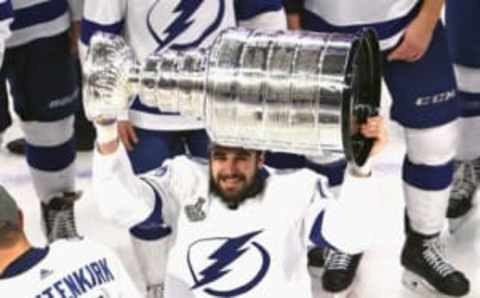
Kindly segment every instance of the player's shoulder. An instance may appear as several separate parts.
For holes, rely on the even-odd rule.
[[[104,244],[84,237],[80,238],[60,239],[56,241],[49,245],[50,251],[55,254],[59,253],[61,254],[66,251],[71,255],[77,256],[76,252],[81,255],[89,254],[87,253],[91,252],[95,252],[97,254],[112,254],[113,250]]]
[[[325,177],[307,168],[303,168],[281,169],[277,169],[269,167],[266,167],[272,178],[284,182],[293,181],[299,183],[310,183],[317,180],[321,179],[325,179]]]

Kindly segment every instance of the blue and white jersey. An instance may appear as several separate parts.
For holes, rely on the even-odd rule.
[[[247,199],[237,208],[233,210],[227,207],[216,195],[209,191],[209,167],[205,160],[196,160],[181,156],[165,162],[163,166],[139,178],[133,175],[125,150],[122,146],[116,153],[107,156],[96,153],[94,159],[93,190],[102,214],[118,223],[128,226],[139,224],[147,228],[168,224],[174,230],[167,264],[165,284],[165,298],[222,297],[294,297],[311,298],[310,279],[307,269],[307,252],[312,245],[331,245],[350,253],[357,253],[365,248],[372,228],[366,226],[378,208],[369,203],[374,198],[371,178],[355,178],[347,175],[348,182],[343,188],[343,194],[337,199],[332,199],[326,186],[328,180],[309,170],[288,171],[282,172],[262,170],[259,175],[265,179],[265,187],[261,193]],[[351,200],[342,199],[350,196]]]
[[[31,249],[8,266],[0,277],[0,292],[3,297],[28,298],[49,298],[74,297],[97,298],[101,297],[116,298],[138,298],[142,297],[116,255],[111,250],[104,246],[87,240],[60,240],[43,249]]]
[[[14,11],[14,21],[11,27],[13,33],[11,38],[7,42],[7,47],[14,47],[23,45],[35,40],[54,36],[64,32],[69,29],[72,21],[81,19],[83,0],[11,0]]]
[[[136,0],[112,0],[108,1],[88,0],[85,3],[84,18],[82,22],[81,49],[82,56],[84,56],[91,37],[97,30],[122,35],[133,49],[139,61],[143,61],[145,57],[155,51],[161,51],[168,48],[180,50],[209,46],[221,30],[237,25],[239,21],[248,21],[262,15],[272,24],[280,29],[285,29],[285,18],[283,13],[281,0]],[[203,128],[203,123],[193,118],[181,117],[176,114],[161,114],[158,109],[148,108],[140,103],[137,98],[130,111],[129,118],[135,126],[146,129],[155,130],[178,130]],[[262,26],[266,23],[259,22]]]
[[[393,47],[398,43],[407,25],[416,16],[421,0],[316,0],[305,0],[304,9],[304,15],[302,20],[304,29],[322,32],[340,31],[349,32],[354,32],[366,26],[375,28],[381,40],[381,48],[385,50]]]

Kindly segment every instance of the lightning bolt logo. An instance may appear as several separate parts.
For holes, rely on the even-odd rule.
[[[215,5],[211,6],[214,2],[201,0],[181,0],[175,5],[167,3],[163,0],[157,0],[150,8],[147,15],[147,26],[151,35],[158,44],[157,50],[168,47],[178,50],[198,46],[204,39],[218,28],[223,19],[225,7],[225,0],[218,0],[219,4],[215,7]],[[219,8],[217,14],[212,16],[210,23],[203,20],[197,21],[198,17],[208,11],[215,8]],[[198,27],[190,31],[190,35],[196,32],[195,36],[191,36],[189,42],[182,44],[175,43],[179,37],[189,33],[188,28]],[[165,10],[168,10],[169,4],[173,9],[170,14],[165,14]],[[165,20],[169,23],[163,24]],[[160,4],[164,4],[162,7]]]
[[[213,260],[213,263],[196,274],[190,260],[189,265],[195,283],[191,290],[194,290],[212,283],[220,279],[231,271],[230,265],[234,266],[234,262],[252,247],[256,248],[259,252],[262,258],[262,264],[259,270],[250,281],[238,287],[225,291],[216,290],[210,287],[204,289],[204,291],[213,296],[220,297],[230,297],[237,296],[251,290],[254,287],[262,280],[268,270],[270,263],[270,258],[266,250],[256,242],[250,241],[263,231],[260,230],[233,238],[220,238],[204,239],[200,241],[206,241],[223,239],[226,241],[208,257],[208,260]],[[190,246],[191,249],[199,241],[198,241]]]

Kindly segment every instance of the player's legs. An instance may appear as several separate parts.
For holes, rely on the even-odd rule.
[[[480,2],[473,0],[463,0],[461,1],[447,1],[446,6],[446,18],[449,47],[453,59],[458,88],[458,95],[461,107],[460,122],[460,134],[458,151],[456,156],[454,181],[447,215],[450,219],[450,229],[453,233],[469,216],[465,216],[472,207],[474,195],[480,182],[480,148],[479,144],[480,134],[480,36],[472,33],[477,31],[480,24],[477,13],[480,9]]]
[[[173,157],[174,138],[175,138],[174,132],[148,130],[135,127],[135,131],[138,138],[138,142],[128,154],[130,160],[134,171],[137,174],[145,173],[161,166],[164,160]]]
[[[183,131],[185,145],[190,155],[197,157],[208,158],[208,154],[209,138],[205,130],[201,129],[199,130],[192,130],[184,132]]]
[[[7,74],[11,87],[15,109],[22,120],[21,124],[26,140],[26,152],[27,162],[31,172],[35,190],[41,201],[47,237],[51,241],[57,238],[77,237],[73,215],[73,203],[80,195],[75,192],[74,171],[75,152],[73,134],[73,114],[79,91],[75,78],[72,59],[69,49],[69,41],[67,32],[64,33],[50,38],[41,39],[26,45],[7,50],[6,56],[7,66]]]
[[[6,87],[6,81],[3,70],[0,70],[0,145],[2,144],[3,136],[8,127],[11,125],[12,121],[11,116],[9,110],[9,105],[7,92]]]
[[[266,152],[265,159],[268,166],[278,169],[295,169],[302,168],[306,166],[306,158],[301,155],[285,153],[275,152]]]
[[[79,99],[77,102],[74,126],[76,147],[77,151],[88,151],[92,150],[94,146],[95,134],[95,130],[92,123],[86,119],[85,113],[83,105],[82,92],[79,92]],[[80,89],[82,89],[82,70],[79,57],[75,58],[75,68],[78,85]]]
[[[401,124],[405,129],[407,152],[404,161],[402,175],[406,200],[406,210],[409,226],[402,254],[402,264],[406,270],[406,285],[413,288],[426,283],[432,288],[447,295],[461,296],[467,293],[469,289],[468,281],[446,261],[438,247],[437,240],[442,229],[445,217],[453,171],[453,160],[457,144],[458,129],[456,121],[458,114],[458,105],[455,94],[455,85],[452,66],[449,61],[448,51],[443,28],[440,23],[436,27],[429,49],[423,58],[413,63],[384,61],[385,80],[391,92],[393,101],[391,113],[392,118]]]

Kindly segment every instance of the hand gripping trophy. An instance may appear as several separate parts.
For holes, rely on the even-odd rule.
[[[200,118],[204,121],[210,138],[215,142],[223,145],[310,155],[345,154],[348,160],[361,167],[368,157],[373,141],[359,134],[359,126],[367,117],[376,113],[379,106],[381,85],[380,53],[377,40],[373,31],[365,31],[356,35],[346,34],[327,34],[308,32],[257,31],[233,27],[222,32],[208,49],[181,51],[168,50],[152,54],[143,61],[136,61],[133,52],[120,37],[104,33],[97,33],[92,39],[84,70],[84,88],[87,117],[107,122],[126,110],[134,97],[138,95],[146,105],[157,107],[164,112],[175,112]]]

